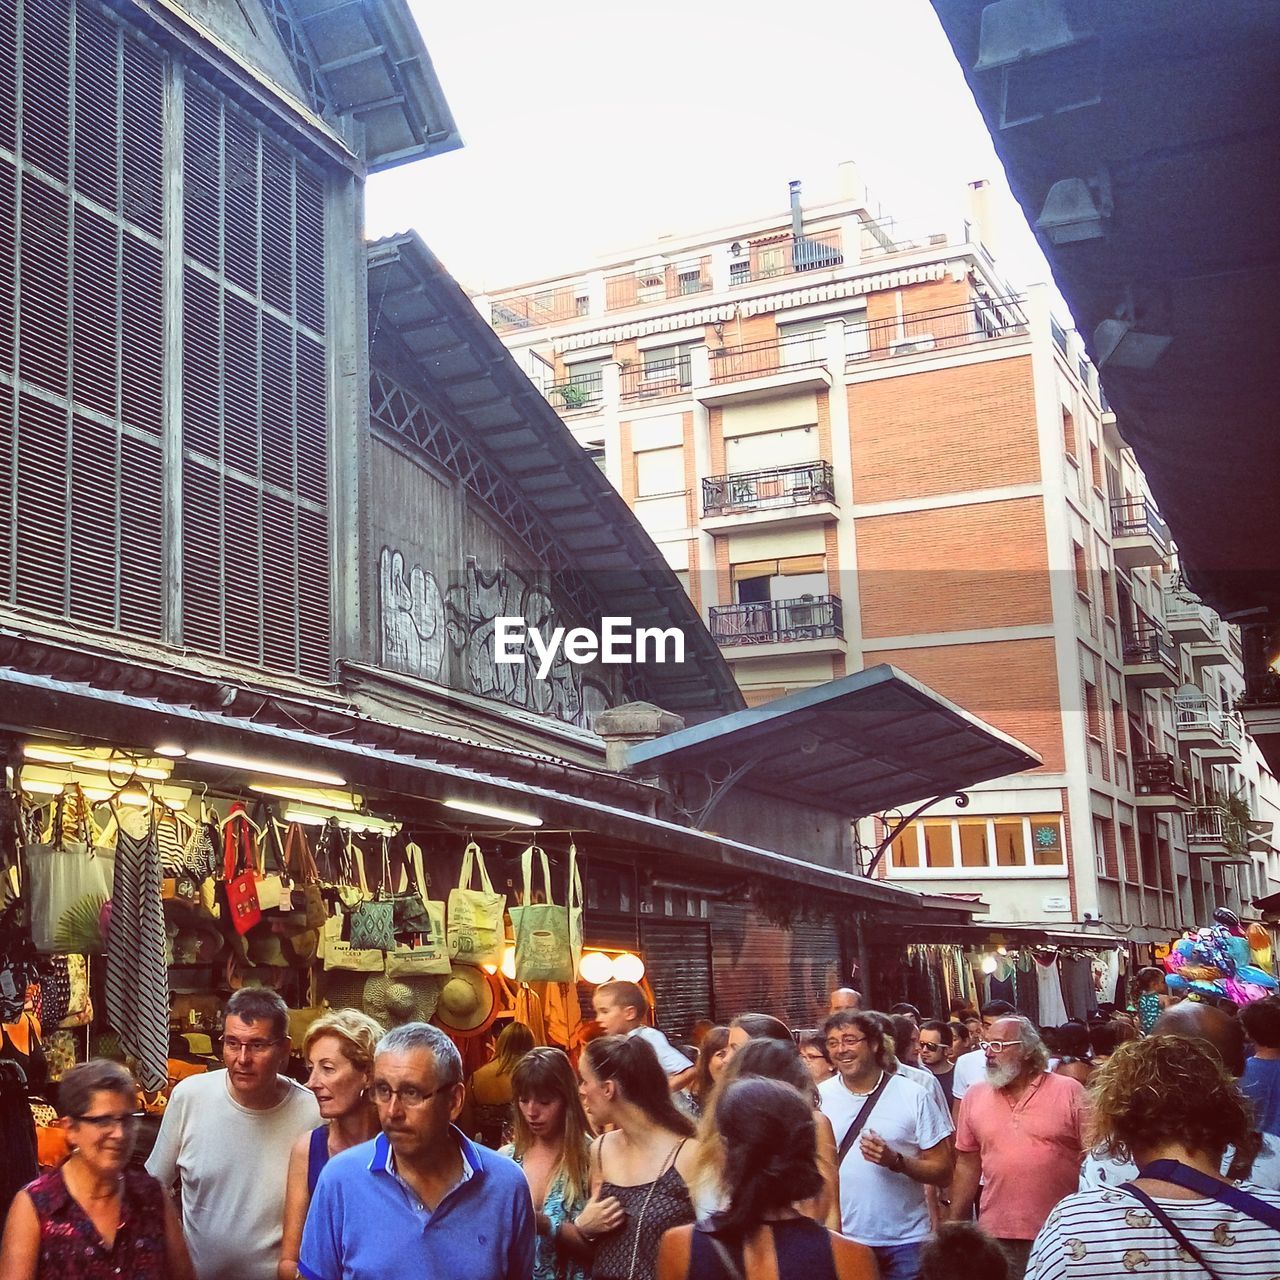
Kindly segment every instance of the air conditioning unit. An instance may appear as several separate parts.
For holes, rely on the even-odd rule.
[[[936,345],[935,337],[930,334],[920,334],[893,340],[890,343],[890,355],[897,355],[913,354],[934,349]]]

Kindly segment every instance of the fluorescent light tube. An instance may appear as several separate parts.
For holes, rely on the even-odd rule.
[[[541,818],[527,813],[484,804],[482,803],[451,798],[443,801],[445,806],[455,810],[486,817],[524,827],[538,827],[542,825]]]
[[[319,769],[227,753],[197,749],[188,751],[186,758],[195,762],[279,777],[287,777],[328,786],[341,787],[346,786],[346,780],[342,776]]]

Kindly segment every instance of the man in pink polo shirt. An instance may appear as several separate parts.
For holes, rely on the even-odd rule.
[[[1079,1172],[1084,1153],[1085,1092],[1079,1082],[1067,1076],[1046,1073],[1047,1050],[1034,1025],[1024,1017],[1008,1016],[993,1024],[980,1046],[986,1057],[987,1080],[969,1089],[959,1107],[955,1145],[957,1158],[949,1215],[952,1220],[968,1220],[982,1180],[979,1226],[999,1241],[1010,1261],[1010,1280],[1022,1280],[1033,1241],[1056,1203],[1078,1189]]]

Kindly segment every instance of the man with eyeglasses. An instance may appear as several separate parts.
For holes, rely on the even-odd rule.
[[[898,1070],[879,1015],[871,1012],[840,1012],[828,1018],[824,1027],[828,1051],[838,1074],[818,1086],[819,1107],[832,1123],[840,1154],[841,1229],[844,1235],[873,1248],[882,1280],[918,1280],[922,1244],[931,1230],[924,1185],[945,1185],[950,1179],[953,1161],[948,1140],[953,1129],[949,1114],[921,1085]]]
[[[167,1189],[180,1182],[183,1229],[198,1280],[276,1280],[282,1237],[283,1210],[290,1152],[297,1138],[320,1123],[319,1108],[312,1093],[283,1074],[289,1058],[288,1008],[277,992],[262,988],[244,988],[234,993],[226,1006],[222,1050],[226,1070],[186,1077],[175,1086],[145,1169]]]
[[[984,1081],[986,1077],[986,1058],[977,1043],[986,1036],[999,1018],[1016,1015],[1015,1007],[1004,1000],[994,1000],[982,1006],[979,1025],[973,1029],[976,1033],[970,1042],[971,1046],[969,1051],[957,1058],[951,1084],[953,1103],[953,1120],[957,1114],[959,1103],[972,1086]]]
[[[918,1038],[919,1065],[930,1071],[941,1087],[950,1107],[953,1098],[952,1087],[954,1068],[948,1052],[953,1042],[953,1033],[949,1024],[936,1020],[925,1020],[920,1026]]]
[[[426,1023],[412,1022],[389,1031],[377,1045],[371,1090],[383,1132],[377,1138],[333,1156],[320,1174],[306,1219],[298,1271],[305,1280],[385,1280],[390,1277],[465,1278],[469,1280],[529,1280],[534,1265],[535,1220],[528,1182],[516,1163],[470,1141],[454,1124],[464,1102],[463,1066],[457,1048],[444,1032]]]
[[[1011,1016],[996,1020],[979,1046],[986,1059],[987,1080],[969,1089],[958,1110],[956,1138],[957,1161],[948,1215],[953,1221],[970,1218],[981,1179],[982,1193],[978,1225],[1000,1243],[1008,1258],[1010,1280],[1023,1279],[1032,1244],[1055,1204],[1076,1190],[1083,1156],[1087,1105],[1084,1087],[1071,1077],[1047,1072],[1048,1052],[1035,1026],[1025,1017]]]

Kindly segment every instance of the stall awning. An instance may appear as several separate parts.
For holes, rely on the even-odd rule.
[[[664,773],[713,767],[719,772],[740,770],[749,789],[792,801],[800,801],[856,818],[940,796],[1040,765],[1041,759],[1028,748],[889,665],[881,665],[632,747],[626,759],[634,769]]]
[[[535,811],[548,829],[573,829],[603,837],[651,859],[651,868],[693,873],[699,870],[781,880],[834,896],[851,909],[877,909],[918,919],[965,920],[982,905],[901,888],[594,800],[417,754],[396,751],[361,741],[362,721],[352,716],[351,739],[316,734],[49,676],[0,667],[0,728],[18,732],[55,731],[142,743],[168,741],[262,754],[274,759],[322,762],[340,772],[350,786],[398,799],[401,806],[422,813],[426,806],[454,798]]]

